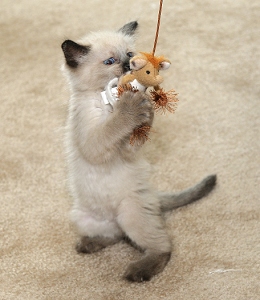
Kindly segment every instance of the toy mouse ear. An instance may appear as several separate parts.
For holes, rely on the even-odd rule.
[[[171,64],[169,61],[162,61],[161,63],[160,61],[159,68],[161,70],[165,70],[169,68]]]
[[[147,63],[147,60],[142,58],[136,57],[135,57],[131,59],[130,62],[130,69],[135,70],[139,70],[144,67]]]

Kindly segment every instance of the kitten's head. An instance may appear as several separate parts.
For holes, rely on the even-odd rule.
[[[134,34],[139,24],[135,21],[125,25],[116,32],[112,32],[108,31],[92,33],[82,39],[76,43],[70,40],[63,41],[62,48],[65,58],[65,63],[64,68],[69,77],[71,86],[74,91],[97,90],[104,89],[108,82],[112,79],[120,76],[124,73],[129,70],[129,59],[135,55],[134,42]]]

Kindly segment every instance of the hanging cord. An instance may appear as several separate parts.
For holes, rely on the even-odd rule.
[[[159,34],[159,30],[161,17],[162,10],[163,0],[160,0],[160,5],[158,15],[157,28],[155,37],[153,50],[152,55],[154,56],[156,48],[158,38]]]

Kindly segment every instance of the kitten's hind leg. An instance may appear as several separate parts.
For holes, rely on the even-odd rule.
[[[111,238],[99,236],[95,237],[82,236],[78,244],[76,245],[76,249],[78,253],[88,253],[88,254],[96,252],[106,247],[114,244],[120,241],[121,238],[117,237]]]
[[[140,196],[136,195],[129,199],[123,201],[119,210],[118,218],[118,222],[121,228],[128,237],[139,247],[145,251],[145,253],[141,260],[134,262],[128,266],[124,276],[127,280],[138,282],[150,280],[155,275],[162,271],[165,267],[169,260],[171,255],[171,242],[165,230],[165,226],[163,218],[161,216],[160,208],[158,204],[158,199],[153,199],[154,195],[150,194]]]
[[[158,195],[160,202],[161,207],[161,211],[164,212],[169,211],[175,208],[186,205],[197,200],[198,200],[207,195],[212,191],[216,184],[217,179],[217,175],[209,175],[196,185],[181,192],[175,194],[173,193],[159,192]]]
[[[123,238],[122,231],[114,220],[110,220],[102,219],[99,217],[94,217],[80,209],[75,205],[71,213],[71,218],[74,222],[79,233],[81,237],[76,247],[77,252],[82,253],[92,253],[100,250],[108,246],[116,243]]]

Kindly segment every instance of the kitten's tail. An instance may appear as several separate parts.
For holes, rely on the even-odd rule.
[[[190,203],[200,199],[201,198],[209,194],[213,189],[216,184],[217,179],[217,175],[209,175],[200,182],[194,186],[183,191],[179,193],[175,194],[163,192],[159,192],[159,198],[161,205],[161,211],[164,212],[169,211],[173,209]]]

